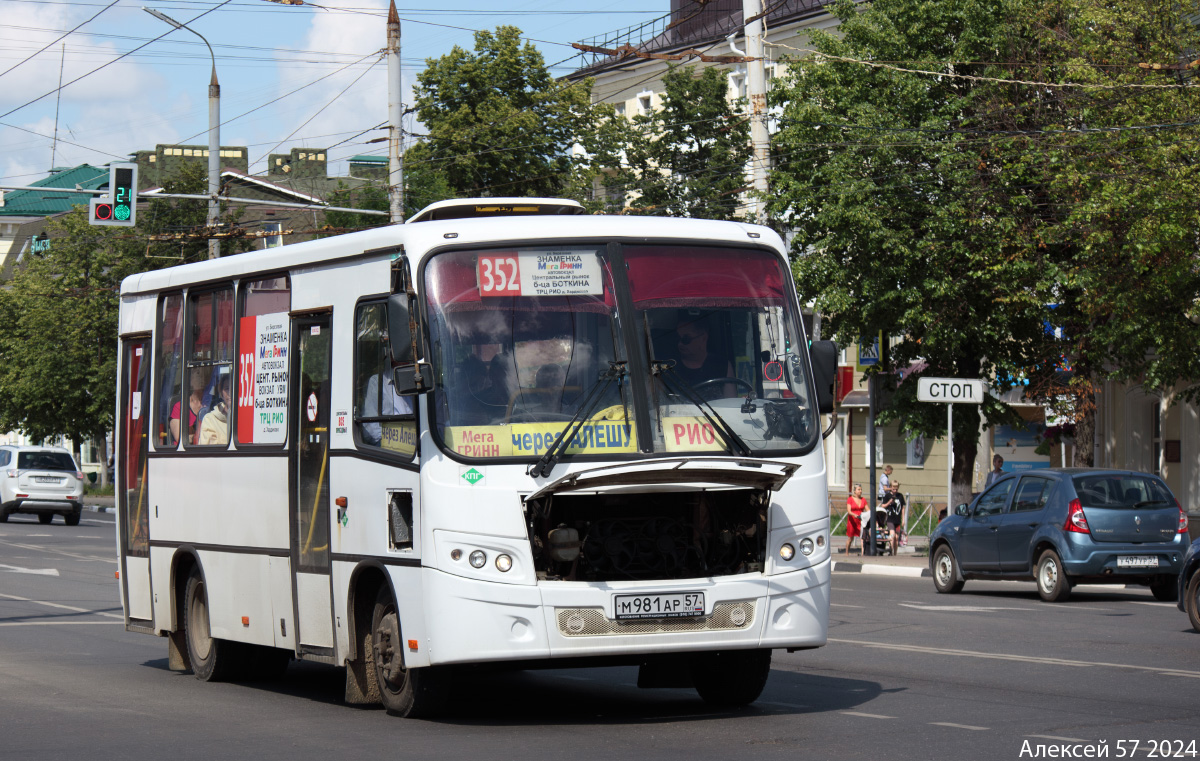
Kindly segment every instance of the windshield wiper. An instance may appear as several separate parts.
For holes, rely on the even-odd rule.
[[[587,395],[567,425],[539,460],[533,464],[526,473],[534,477],[547,476],[568,447],[570,442],[604,397],[604,393],[614,380],[619,381],[626,376],[626,363],[622,361],[609,361],[609,367],[597,380],[589,390]]]
[[[698,408],[712,426],[714,431],[721,437],[731,454],[736,454],[735,447],[740,450],[743,456],[750,456],[751,451],[748,445],[706,401],[700,397],[690,385],[674,371],[675,360],[651,360],[651,375],[659,376],[665,385],[674,385],[675,389],[669,389],[685,397]]]

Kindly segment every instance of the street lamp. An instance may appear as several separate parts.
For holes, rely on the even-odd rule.
[[[184,29],[198,36],[208,48],[212,62],[212,71],[209,89],[209,138],[208,161],[208,205],[207,224],[211,231],[216,226],[219,207],[216,199],[219,193],[220,171],[220,139],[219,135],[220,91],[215,65],[215,56],[209,42],[196,31],[156,10],[144,7],[142,9],[158,19],[178,29]],[[220,253],[219,239],[209,238],[209,259],[219,258]]]

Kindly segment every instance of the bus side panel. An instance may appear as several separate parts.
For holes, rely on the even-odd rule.
[[[150,585],[149,558],[129,556],[125,559],[126,573],[126,582],[129,596],[127,609],[129,618],[144,621],[152,621],[154,613]]]
[[[208,598],[211,635],[217,638],[269,646],[275,645],[272,621],[267,612],[273,609],[269,579],[269,558],[264,555],[210,551],[201,551],[199,555],[203,570]]]
[[[204,457],[201,450],[189,454],[151,459],[150,487],[152,496],[151,537],[157,541],[179,542],[214,549],[222,547],[253,548],[287,551],[289,546],[288,485],[288,458],[282,453],[271,456],[256,456],[250,453],[232,456]]]
[[[268,559],[271,608],[273,613],[272,626],[275,647],[296,651],[294,638],[294,620],[291,590],[291,558],[271,557]]]
[[[156,309],[158,293],[151,293],[142,295],[128,295],[122,296],[119,314],[119,326],[118,333],[122,335],[130,333],[154,330]]]
[[[154,618],[154,629],[159,632],[177,630],[173,621],[182,619],[182,611],[174,611],[175,599],[172,594],[171,568],[177,550],[170,547],[150,546],[151,578],[153,593],[153,598],[156,603],[153,608]],[[181,578],[180,583],[186,581]]]

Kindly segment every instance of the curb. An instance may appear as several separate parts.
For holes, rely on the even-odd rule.
[[[833,573],[858,573],[891,576],[919,578],[931,578],[930,570],[926,567],[897,566],[878,564],[867,564],[843,562],[835,562],[833,566]]]
[[[103,506],[91,505],[89,506],[83,506],[88,510],[92,512],[109,513],[116,513],[116,507],[108,506]]]

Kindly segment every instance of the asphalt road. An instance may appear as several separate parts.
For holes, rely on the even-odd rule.
[[[773,675],[761,700],[749,709],[734,712],[711,710],[689,690],[638,690],[634,668],[471,674],[460,682],[452,715],[436,721],[399,720],[377,709],[342,706],[343,672],[332,667],[294,663],[283,680],[271,683],[207,684],[167,671],[164,640],[123,631],[115,574],[113,515],[86,513],[80,526],[42,525],[25,515],[0,525],[0,759],[106,758],[127,757],[296,759],[369,758],[638,759],[824,758],[840,759],[1018,759],[1025,746],[1107,742],[1109,758],[1121,757],[1116,741],[1140,741],[1136,758],[1154,757],[1149,741],[1172,740],[1195,758],[1200,755],[1200,638],[1173,604],[1156,602],[1144,589],[1078,588],[1069,604],[1040,603],[1032,584],[970,582],[959,596],[937,596],[930,580],[835,573],[829,645],[816,651],[775,655]]]

